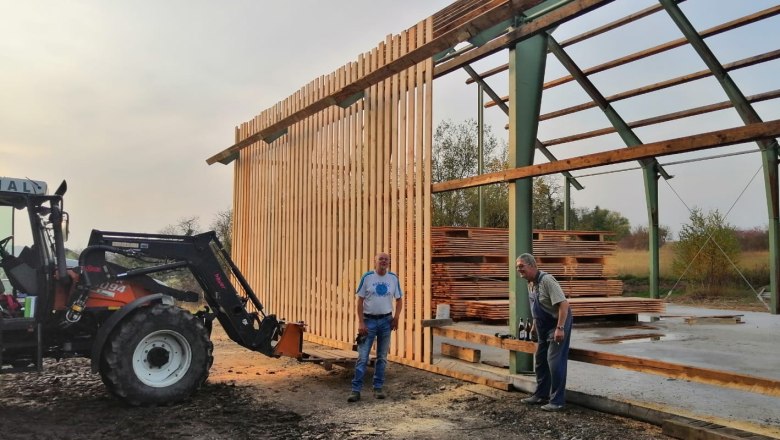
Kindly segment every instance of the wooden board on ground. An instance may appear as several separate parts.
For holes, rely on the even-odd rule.
[[[662,426],[663,434],[672,437],[682,439],[713,440],[734,440],[738,439],[745,440],[761,440],[771,438],[765,436],[744,431],[729,427],[724,426],[701,420],[694,420],[680,417],[664,421]]]
[[[722,316],[689,316],[684,319],[685,323],[692,325],[695,324],[742,324],[746,323],[742,319],[743,315],[726,315]]]
[[[481,350],[464,347],[442,342],[441,345],[441,351],[442,355],[462,360],[473,363],[479,363],[481,356]]]

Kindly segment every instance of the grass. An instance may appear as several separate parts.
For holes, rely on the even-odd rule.
[[[724,269],[734,272],[734,285],[714,292],[690,287],[684,277],[678,281],[679,277],[672,272],[672,264],[674,257],[673,244],[661,247],[659,256],[660,270],[660,283],[659,290],[662,296],[673,290],[668,299],[675,303],[729,309],[738,308],[748,310],[766,311],[765,307],[756,297],[752,289],[745,282],[736,270],[731,267]],[[649,251],[618,248],[614,257],[607,262],[607,268],[624,282],[624,295],[630,296],[649,297]],[[768,267],[769,255],[768,251],[753,251],[742,253],[737,263],[743,275],[747,278],[754,289],[758,290],[768,283]]]

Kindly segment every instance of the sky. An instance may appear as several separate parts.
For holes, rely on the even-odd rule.
[[[69,184],[65,207],[70,214],[71,248],[84,248],[91,229],[155,232],[182,219],[197,216],[205,230],[217,213],[232,207],[233,165],[207,165],[205,159],[233,144],[234,127],[280,101],[317,76],[331,72],[382,41],[450,4],[449,0],[364,0],[238,1],[172,0],[122,2],[82,1],[0,1],[0,175],[48,181],[51,192],[64,178]],[[759,154],[749,154],[667,167],[676,178],[660,184],[661,223],[676,231],[689,218],[686,206],[729,211],[727,221],[741,228],[761,227],[768,223]],[[622,34],[608,33],[566,50],[584,68],[680,36],[667,15],[657,13],[634,24]],[[580,178],[586,189],[572,193],[574,207],[600,207],[619,211],[635,225],[647,224],[641,170]],[[591,76],[605,95],[705,68],[693,51],[687,46],[630,67]],[[617,103],[616,108],[629,121],[727,99],[714,80],[704,80],[654,96]],[[707,40],[723,63],[777,49],[780,38],[780,18],[775,18]],[[459,70],[434,82],[434,121],[476,118],[476,87],[464,84],[468,74]],[[681,5],[699,30],[778,4],[777,0],[689,0]],[[741,125],[735,112],[727,111],[667,124],[655,129],[637,129],[640,139],[648,142]],[[648,0],[619,0],[552,33],[559,41],[654,3]],[[598,110],[575,116],[540,124],[539,138],[544,140],[608,125]],[[736,82],[748,95],[780,88],[779,61],[733,73]],[[552,147],[559,158],[622,147],[617,136],[603,136],[589,141]],[[544,93],[543,112],[587,101],[585,95],[573,83]],[[500,137],[505,138],[506,117],[496,108],[486,109],[486,120]],[[780,119],[780,101],[776,100],[755,105],[763,120]],[[756,148],[754,144],[659,160],[664,162]],[[505,51],[473,65],[478,72],[507,62]],[[507,75],[496,75],[488,81],[501,96],[508,92]],[[551,59],[548,64],[547,80],[563,75],[563,68]],[[636,166],[626,164],[579,172],[574,175]]]

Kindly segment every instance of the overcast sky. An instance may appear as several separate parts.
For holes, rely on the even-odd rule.
[[[384,39],[447,6],[448,0],[229,1],[24,1],[0,0],[0,175],[48,181],[51,191],[65,178],[70,186],[65,205],[71,216],[71,248],[84,247],[91,229],[155,232],[186,217],[199,216],[202,228],[208,227],[217,212],[231,207],[233,166],[207,165],[205,159],[231,145],[235,126],[280,101],[317,76],[331,72]],[[727,220],[742,228],[765,225],[767,217],[761,172],[749,183],[761,164],[758,153],[667,168],[676,178],[661,185],[661,222],[676,231],[688,217],[685,205],[726,212],[745,189]],[[666,15],[658,14],[640,21],[622,34],[610,33],[569,49],[572,56],[583,68],[681,36]],[[619,211],[634,224],[646,224],[642,178],[639,170],[580,179],[587,189],[572,195],[575,207],[599,206]],[[591,78],[606,95],[705,68],[692,50],[683,47],[635,66],[636,71],[620,69]],[[616,108],[630,121],[727,99],[715,81],[706,80],[653,97],[617,103]],[[723,64],[779,48],[780,20],[776,17],[708,40]],[[434,82],[434,120],[476,118],[476,89],[465,84],[466,74],[460,70]],[[681,5],[699,30],[778,4],[777,0],[689,0]],[[636,132],[644,143],[742,124],[732,110]],[[652,4],[649,0],[621,0],[557,30],[553,35],[560,40]],[[733,73],[736,81],[747,95],[780,89],[779,61]],[[599,112],[585,112],[575,118],[542,124],[539,137],[544,140],[608,125]],[[618,137],[604,136],[582,144],[553,147],[560,158],[621,147]],[[588,100],[573,84],[545,93],[543,112]],[[776,100],[755,105],[763,120],[780,119],[780,101]],[[488,123],[503,137],[506,119],[497,107],[487,110]],[[506,62],[505,51],[474,66],[479,72]],[[499,94],[507,94],[507,76],[498,74],[489,81]],[[560,66],[550,61],[548,80],[563,74]],[[728,151],[756,149],[754,143]],[[661,158],[661,163],[689,157]]]

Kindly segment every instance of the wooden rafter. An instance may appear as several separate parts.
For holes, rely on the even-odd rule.
[[[501,171],[468,178],[443,182],[432,185],[432,192],[436,193],[503,182],[508,182],[523,178],[532,177],[624,162],[729,145],[776,137],[780,136],[780,119],[768,122],[753,124],[735,128],[716,131],[638,146],[607,151],[548,163]]]

